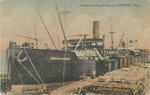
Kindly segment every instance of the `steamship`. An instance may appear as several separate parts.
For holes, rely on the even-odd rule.
[[[32,48],[34,47],[28,45],[27,43],[21,46],[19,45],[15,42],[10,42],[9,45],[8,49],[6,51],[7,60],[8,64],[8,73],[9,71],[11,82],[10,80],[11,85],[20,85],[25,84],[23,85],[34,84],[50,83],[63,82],[61,83],[66,82],[78,79],[78,78],[84,74],[87,75],[91,75],[93,70],[95,70],[96,67],[95,62],[101,58],[102,60],[103,56],[98,52],[102,52],[103,48],[103,38],[98,38],[99,22],[94,20],[93,25],[93,32],[94,38],[86,38],[87,35],[81,35],[81,39],[72,39],[65,41],[68,45],[67,50],[64,49],[65,47],[61,50],[54,50],[46,49]]]
[[[57,50],[43,49],[31,48],[33,47],[27,45],[27,43],[25,44],[21,47],[15,42],[11,42],[9,43],[9,47],[7,50],[7,56],[8,64],[11,80],[11,84],[13,85],[28,84],[32,84],[60,82],[64,82],[74,80],[84,74],[89,75],[91,75],[93,70],[95,70],[95,65],[96,61],[100,59],[104,59],[103,55],[102,55],[98,52],[102,52],[104,48],[103,43],[104,45],[104,38],[100,38],[98,37],[99,23],[98,21],[94,21],[93,24],[93,33],[94,37],[92,38],[86,38],[87,35],[81,35],[81,39],[72,39],[65,41],[68,45],[67,50],[64,50],[65,46],[62,50]]]

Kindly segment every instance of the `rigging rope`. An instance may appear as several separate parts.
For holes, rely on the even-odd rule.
[[[13,59],[13,55],[12,52],[9,52],[10,54],[9,58],[11,55],[12,57],[11,58],[12,58],[12,61],[12,63],[14,63],[15,69],[16,69],[20,80],[23,85],[24,83],[20,75],[19,76],[19,71],[16,66],[16,64],[15,64]],[[10,61],[9,59],[8,61]],[[13,49],[13,51],[14,51],[14,50]],[[10,65],[10,62],[9,63]]]
[[[66,61],[64,59],[63,70],[63,78],[62,83],[64,86],[65,76],[65,71],[66,65]],[[64,56],[66,59],[66,50]]]
[[[15,70],[16,68],[17,72],[22,84],[24,84],[23,80],[22,79],[16,66],[16,64],[14,64],[15,66]]]
[[[35,81],[39,83],[40,85],[40,83],[33,75],[29,70],[28,72],[28,69],[23,65],[22,64],[19,60],[18,58],[11,54],[12,56],[13,57],[14,57],[21,66],[26,70],[33,79],[35,79]],[[10,51],[10,53],[11,53],[11,52]]]
[[[0,83],[1,85],[2,86],[8,90],[8,91],[12,92],[11,89],[10,89],[2,83]]]
[[[37,71],[32,61],[27,52],[25,48],[24,49],[26,54],[32,66],[39,78],[43,84],[44,84],[44,83],[41,77]]]
[[[40,85],[40,82],[34,77],[30,71],[28,71],[26,67],[22,65],[22,63],[18,61],[19,60],[15,58],[22,67],[28,72],[30,76],[34,78],[36,82],[37,81]]]

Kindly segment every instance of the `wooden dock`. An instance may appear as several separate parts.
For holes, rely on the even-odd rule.
[[[70,84],[62,87],[54,90],[50,92],[51,94],[49,95],[67,95],[65,94],[69,95],[68,94],[73,92],[77,92],[78,89],[84,87],[82,86],[87,86],[93,84],[93,83],[98,81],[98,78],[93,79],[89,78],[86,78],[88,79],[78,81]]]

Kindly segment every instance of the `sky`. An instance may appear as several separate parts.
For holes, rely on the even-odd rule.
[[[138,46],[141,48],[150,49],[149,40],[150,42],[150,13],[149,0],[0,0],[1,4],[0,9],[1,7],[0,16],[1,49],[0,53],[1,55],[5,54],[5,51],[8,46],[9,41],[14,41],[21,45],[24,41],[31,42],[36,42],[33,40],[24,38],[14,35],[17,34],[29,37],[35,37],[35,32],[36,30],[38,40],[40,39],[38,43],[39,47],[43,47],[46,42],[50,48],[54,50],[51,40],[50,40],[38,14],[37,15],[36,8],[37,8],[41,15],[47,28],[53,39],[58,49],[61,49],[62,45],[63,36],[56,9],[54,5],[57,5],[59,12],[68,11],[70,13],[66,15],[60,14],[63,25],[67,39],[71,39],[71,35],[86,34],[92,34],[92,27],[94,19],[100,21],[100,38],[105,34],[106,47],[110,48],[111,41],[109,32],[111,31],[115,32],[114,37],[115,46],[117,46],[124,32],[125,34],[123,40],[125,41],[134,40],[138,40]],[[112,28],[111,25],[111,20],[112,22]],[[80,37],[75,37],[78,38]]]

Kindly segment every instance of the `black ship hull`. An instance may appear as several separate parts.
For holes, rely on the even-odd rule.
[[[61,82],[70,81],[74,79],[74,69],[77,59],[76,55],[72,52],[56,50],[40,49],[22,48],[17,48],[13,47],[8,49],[9,53],[7,54],[8,56],[9,64],[11,68],[10,67],[11,75],[11,82],[13,85],[26,84],[33,84],[42,83]]]

